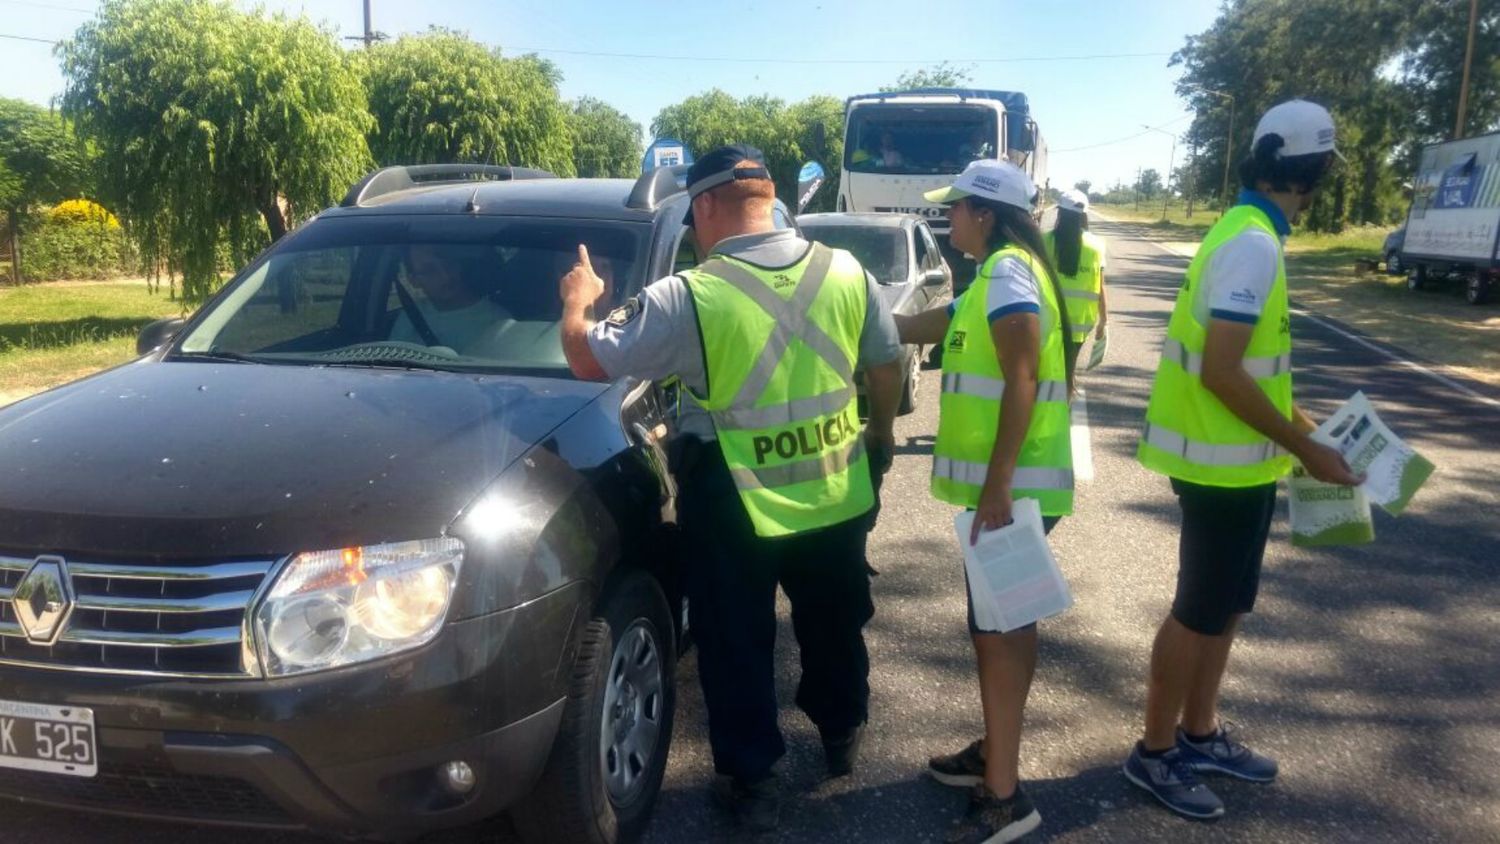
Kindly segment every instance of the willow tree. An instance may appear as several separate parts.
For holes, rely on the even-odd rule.
[[[303,19],[241,10],[227,0],[106,0],[95,17],[59,48],[66,82],[62,112],[98,147],[101,197],[124,219],[149,267],[163,264],[182,275],[184,293],[192,300],[209,294],[219,281],[220,247],[228,243],[235,263],[245,261],[256,246],[281,237],[298,217],[309,215],[337,199],[371,164],[363,133],[369,123],[364,91],[332,32]]]
[[[378,45],[354,57],[368,92],[370,110],[374,118],[368,140],[376,159],[383,165],[472,162],[538,167],[563,175],[574,175],[574,165],[568,110],[557,92],[557,67],[531,55],[510,59],[463,34],[441,28]]]

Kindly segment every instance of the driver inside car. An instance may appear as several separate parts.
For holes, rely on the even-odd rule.
[[[397,284],[407,284],[406,296],[398,291],[401,307],[388,339],[433,347],[446,347],[462,354],[477,340],[486,336],[499,324],[512,319],[509,312],[484,293],[479,283],[485,264],[480,246],[413,244],[406,247],[402,259],[403,273]]]

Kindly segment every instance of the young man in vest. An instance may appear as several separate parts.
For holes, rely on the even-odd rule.
[[[773,229],[774,187],[759,150],[740,145],[717,149],[697,160],[687,175],[691,206],[686,220],[706,261],[692,270],[657,281],[602,322],[593,322],[588,310],[603,289],[581,248],[579,265],[562,280],[564,348],[572,370],[581,378],[678,376],[694,400],[684,404],[678,427],[690,444],[701,443],[679,469],[679,515],[686,545],[688,599],[716,771],[730,778],[725,795],[738,821],[759,832],[777,826],[780,790],[771,767],[784,753],[774,685],[775,595],[778,583],[788,596],[803,669],[796,701],[820,730],[831,775],[851,772],[868,708],[868,658],[861,629],[874,613],[864,555],[866,515],[874,503],[870,473],[888,467],[901,380],[896,327],[872,280],[851,254],[802,240],[795,231]],[[861,431],[853,377],[857,367],[865,371],[870,427]]]
[[[1219,688],[1240,617],[1253,609],[1279,478],[1289,472],[1294,457],[1321,481],[1349,485],[1360,483],[1337,451],[1309,439],[1315,424],[1293,403],[1290,364],[1291,340],[1283,248],[1292,223],[1306,210],[1335,156],[1334,123],[1325,108],[1297,99],[1269,109],[1255,129],[1251,157],[1240,166],[1243,189],[1238,204],[1210,229],[1191,263],[1170,320],[1137,456],[1145,467],[1169,477],[1182,511],[1178,583],[1171,613],[1158,632],[1152,652],[1144,735],[1125,762],[1124,775],[1173,811],[1196,819],[1222,816],[1224,805],[1195,775],[1214,772],[1253,782],[1271,782],[1277,774],[1276,761],[1253,751],[1226,732],[1216,713]]]

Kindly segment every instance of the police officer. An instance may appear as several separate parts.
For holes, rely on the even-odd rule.
[[[1105,336],[1107,321],[1107,303],[1104,284],[1105,243],[1088,230],[1088,196],[1081,191],[1074,189],[1062,193],[1059,199],[1054,227],[1046,234],[1046,245],[1060,282],[1070,318],[1069,330],[1074,343],[1081,345],[1093,334],[1097,342]]]
[[[1347,486],[1360,483],[1337,451],[1309,439],[1314,424],[1293,402],[1287,280],[1282,250],[1292,224],[1308,208],[1335,155],[1335,125],[1325,108],[1295,99],[1271,108],[1256,125],[1251,156],[1239,168],[1243,187],[1239,200],[1208,232],[1189,267],[1172,312],[1137,457],[1149,469],[1169,477],[1182,511],[1178,583],[1170,614],[1158,632],[1152,653],[1144,733],[1124,764],[1126,777],[1180,815],[1203,819],[1223,815],[1224,805],[1195,775],[1206,771],[1253,782],[1271,782],[1279,770],[1274,760],[1253,751],[1224,730],[1217,713],[1218,691],[1240,617],[1253,609],[1279,479],[1298,458],[1314,478]]]
[[[774,686],[775,593],[779,583],[789,599],[803,670],[795,701],[820,729],[830,775],[847,774],[854,764],[868,705],[868,657],[861,629],[874,613],[863,554],[867,512],[873,507],[870,453],[889,455],[901,377],[895,325],[871,279],[852,256],[773,227],[774,187],[759,150],[739,144],[714,150],[698,160],[687,174],[691,206],[686,219],[706,260],[694,269],[656,281],[601,322],[593,322],[588,310],[602,289],[581,247],[579,264],[562,281],[564,350],[579,378],[679,377],[691,396],[678,427],[694,448],[679,470],[688,598],[716,771],[729,778],[723,793],[739,822],[758,832],[777,826],[780,794],[772,766],[785,753]],[[861,430],[853,378],[857,366],[865,370],[870,426]]]

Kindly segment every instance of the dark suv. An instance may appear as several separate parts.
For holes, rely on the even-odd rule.
[[[584,383],[572,379],[560,349],[558,283],[584,242],[610,287],[600,313],[692,256],[684,244],[682,168],[658,170],[639,180],[564,180],[508,167],[431,166],[383,169],[257,259],[191,319],[151,325],[141,337],[142,359],[0,409],[0,795],[92,811],[394,837],[481,820],[507,809],[531,840],[613,842],[642,828],[658,793],[673,726],[675,659],[686,622],[674,550],[675,486],[668,468],[671,399],[653,382]]]

